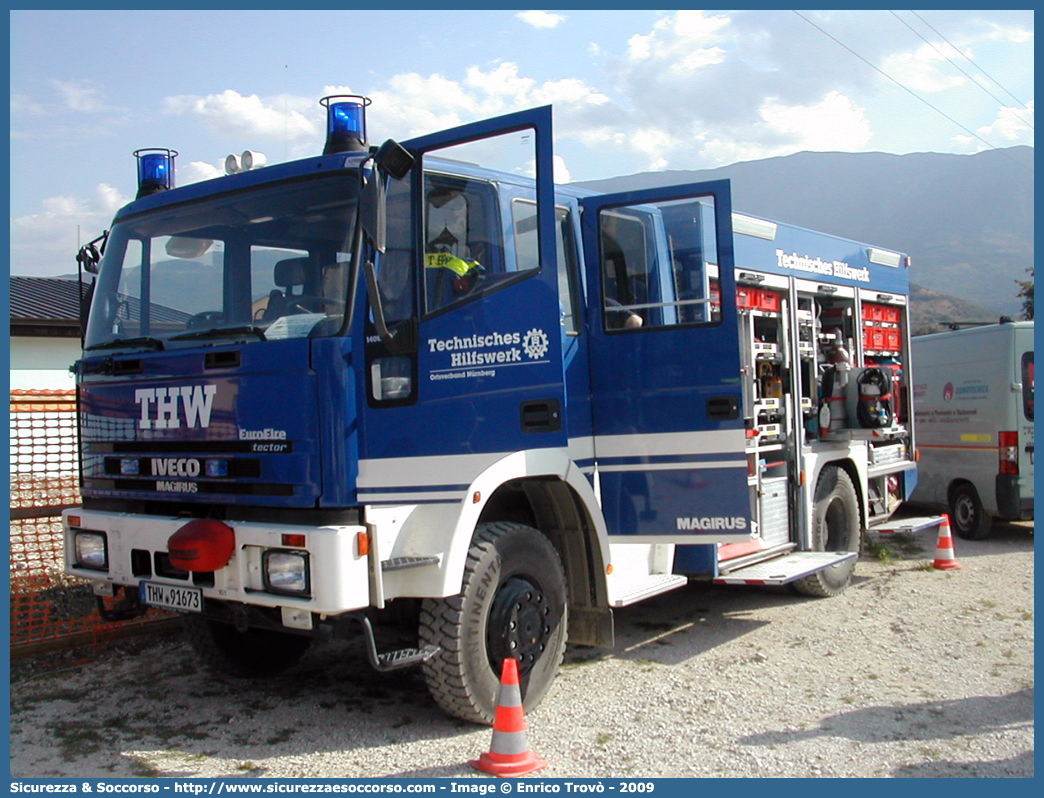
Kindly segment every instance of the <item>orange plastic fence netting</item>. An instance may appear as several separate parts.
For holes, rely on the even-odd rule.
[[[89,583],[64,575],[64,543],[60,514],[62,509],[80,502],[77,456],[75,393],[63,391],[11,391],[10,416],[10,478],[11,500],[10,549],[10,611],[12,656],[41,648],[61,647],[64,643],[100,645],[135,627],[170,619],[171,615],[152,612],[140,619],[113,624],[103,622],[97,612],[96,602]]]

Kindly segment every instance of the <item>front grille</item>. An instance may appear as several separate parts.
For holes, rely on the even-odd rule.
[[[240,478],[260,478],[262,472],[260,459],[229,459],[227,463],[228,471],[227,478],[233,479]],[[154,478],[170,478],[178,475],[173,475],[162,473],[163,469],[158,468],[154,465],[153,459],[162,461],[166,458],[155,458],[143,457],[137,458],[137,472],[139,476]],[[136,458],[125,458],[107,457],[104,461],[104,471],[106,475],[119,477],[123,475],[122,467],[123,461]],[[196,458],[201,460],[200,467],[201,474],[207,474],[201,458]]]

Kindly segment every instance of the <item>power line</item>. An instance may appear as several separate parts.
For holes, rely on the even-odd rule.
[[[998,81],[989,74],[978,64],[962,52],[922,17],[912,10],[910,12],[961,55],[998,86],[1014,100],[1028,110],[1030,109],[1027,104],[1020,100]]]
[[[923,98],[878,67],[806,17],[799,12],[795,10],[793,12],[840,46],[892,82],[964,131],[990,148],[999,152],[1021,168],[1032,173],[1034,172],[1001,149],[996,147],[976,133],[965,126]]]
[[[976,80],[959,66],[942,51],[915,29],[893,11],[889,11],[893,16],[923,41],[931,47],[951,64],[956,69],[968,78],[971,83],[980,89],[1003,107],[1007,107],[1005,102],[991,92],[984,86]],[[1016,116],[1031,129],[1034,129],[1034,125],[1015,111]],[[957,48],[938,33],[935,29],[928,25],[934,32],[946,41],[955,51],[960,52]],[[997,85],[1004,89],[998,82]],[[1018,102],[1017,98],[1014,99]],[[915,12],[910,12],[916,14]]]

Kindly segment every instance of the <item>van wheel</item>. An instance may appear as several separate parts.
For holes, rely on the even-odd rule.
[[[988,537],[991,530],[992,518],[984,509],[978,494],[974,486],[968,483],[962,483],[952,491],[950,499],[950,518],[953,531],[961,538],[973,540],[980,540]]]
[[[558,554],[547,538],[535,529],[519,524],[503,522],[479,525],[469,550],[461,593],[450,598],[423,600],[419,631],[421,645],[431,644],[439,647],[438,653],[422,665],[427,686],[440,707],[447,713],[472,722],[490,724],[495,719],[503,660],[510,657],[518,660],[523,708],[528,712],[535,708],[547,693],[563,659],[566,644],[567,606],[566,580]]]
[[[312,637],[263,629],[250,629],[241,633],[233,625],[211,620],[198,615],[182,615],[182,625],[186,638],[204,665],[219,675],[254,678],[275,676],[297,663],[312,645]]]
[[[837,466],[826,466],[821,473],[814,494],[812,549],[816,551],[833,552],[859,552],[861,545],[861,518],[858,499],[852,480],[845,470]],[[794,589],[801,594],[820,597],[833,597],[844,591],[850,583],[854,572],[857,557],[844,563],[830,567],[792,582]]]

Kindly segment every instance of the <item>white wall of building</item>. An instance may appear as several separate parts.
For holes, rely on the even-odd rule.
[[[75,379],[68,369],[82,354],[79,338],[43,338],[12,336],[10,340],[10,390],[71,390],[75,389]]]

